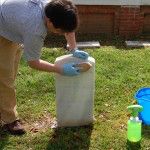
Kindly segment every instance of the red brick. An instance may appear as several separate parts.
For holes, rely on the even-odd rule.
[[[104,6],[95,5],[97,6],[91,5],[93,6],[82,5],[78,5],[79,13],[81,17],[82,27],[81,29],[88,32],[93,32],[89,30],[92,30],[98,33],[107,33],[111,32],[111,34],[118,34],[124,36],[137,35],[141,33],[143,29],[144,25],[145,26],[145,30],[144,30],[146,33],[146,30],[150,30],[149,23],[148,24],[149,17],[146,17],[146,15],[150,14],[150,7],[148,6],[133,7],[123,6]],[[88,22],[89,15],[90,17],[89,21]]]

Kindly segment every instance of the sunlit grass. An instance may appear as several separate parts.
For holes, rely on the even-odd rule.
[[[134,94],[139,88],[150,86],[150,48],[130,49],[125,49],[116,42],[118,46],[103,46],[98,49],[87,49],[90,55],[96,59],[96,88],[94,106],[94,113],[96,120],[92,126],[82,127],[54,129],[48,128],[44,131],[40,130],[36,133],[30,131],[22,137],[18,137],[2,134],[0,140],[0,145],[1,149],[6,150],[76,150],[123,150],[127,149],[126,138],[127,119],[128,119],[126,107],[129,105],[134,103]],[[20,67],[16,84],[17,89],[18,111],[22,119],[26,122],[31,124],[39,120],[46,114],[50,114],[53,119],[56,115],[55,94],[55,82],[53,73],[45,73],[33,70],[28,67],[24,60],[21,60]],[[55,48],[43,48],[42,58],[53,63],[58,56],[65,54],[62,50]],[[143,127],[144,131],[142,135],[141,148],[144,150],[148,149],[150,146],[149,140],[150,136],[150,127]]]

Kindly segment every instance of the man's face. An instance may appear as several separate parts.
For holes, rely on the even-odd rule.
[[[61,29],[59,28],[55,28],[52,22],[47,18],[46,19],[46,24],[49,32],[56,33],[54,34],[64,35],[66,33]]]

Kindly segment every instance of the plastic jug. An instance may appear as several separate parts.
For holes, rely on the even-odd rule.
[[[55,76],[56,82],[56,111],[57,123],[58,127],[66,126],[78,126],[87,125],[93,122],[93,108],[94,102],[95,82],[95,59],[91,57],[90,57],[86,60],[79,59],[74,57],[70,54],[71,55],[66,55],[56,58],[55,64],[60,65],[67,63],[75,62],[76,63],[89,62],[92,66],[88,71],[80,74],[81,75],[70,77],[57,74],[56,73],[56,78]]]

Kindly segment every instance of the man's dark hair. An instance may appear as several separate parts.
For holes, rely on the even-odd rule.
[[[52,0],[51,2],[46,5],[45,9],[45,13],[46,17],[48,17],[54,26],[55,28],[59,28],[64,31],[67,32],[71,32],[75,30],[77,28],[78,24],[78,14],[76,6],[70,1],[68,0]]]

